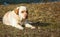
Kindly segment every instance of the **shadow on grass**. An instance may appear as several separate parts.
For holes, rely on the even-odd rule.
[[[35,26],[47,26],[51,24],[52,23],[47,23],[39,22],[40,21],[31,23],[29,23]]]

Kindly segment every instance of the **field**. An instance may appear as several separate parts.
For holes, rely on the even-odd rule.
[[[4,5],[0,5],[0,37],[60,37],[60,2],[50,2],[46,3],[39,3],[33,4],[35,3],[29,4],[25,3],[17,4],[11,4],[6,6]],[[32,29],[34,30],[27,28],[23,29],[25,30],[20,30],[10,26],[4,25],[2,22],[2,18],[4,14],[8,11],[12,10],[17,7],[20,6],[23,5],[27,7],[29,12],[29,15],[28,20],[34,23],[31,25],[33,25],[37,28],[36,29]]]

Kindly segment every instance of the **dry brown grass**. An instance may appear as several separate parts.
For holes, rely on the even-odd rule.
[[[25,28],[23,31],[17,29],[10,26],[7,26],[1,23],[1,20],[0,23],[0,37],[60,37],[60,2],[55,2],[57,3],[45,3],[41,4],[43,3],[33,4],[23,4],[25,3],[21,4],[14,4],[16,5],[12,4],[7,6],[1,5],[0,6],[0,18],[2,18],[5,13],[10,10],[13,10],[15,7],[20,6],[22,5],[27,6],[27,7],[29,11],[29,15],[28,20],[32,21],[33,22],[37,22],[32,25],[35,25],[37,28],[33,30]]]

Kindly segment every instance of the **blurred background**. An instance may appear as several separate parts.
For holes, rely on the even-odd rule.
[[[44,3],[51,2],[60,1],[60,0],[0,0],[0,4],[8,3],[11,4],[23,3],[41,3],[46,2]]]
[[[0,0],[0,37],[60,37],[60,0]],[[29,12],[28,16],[28,20],[34,23],[32,25],[36,27],[36,29],[32,29],[34,30],[28,28],[24,28],[24,30],[20,30],[10,26],[8,26],[2,23],[2,19],[5,13],[9,11],[11,11],[15,8],[19,6],[22,6],[20,5],[26,6],[28,9],[28,14]]]

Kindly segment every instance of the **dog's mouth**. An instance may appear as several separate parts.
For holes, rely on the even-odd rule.
[[[29,16],[24,16],[23,19],[27,19],[28,17]]]

